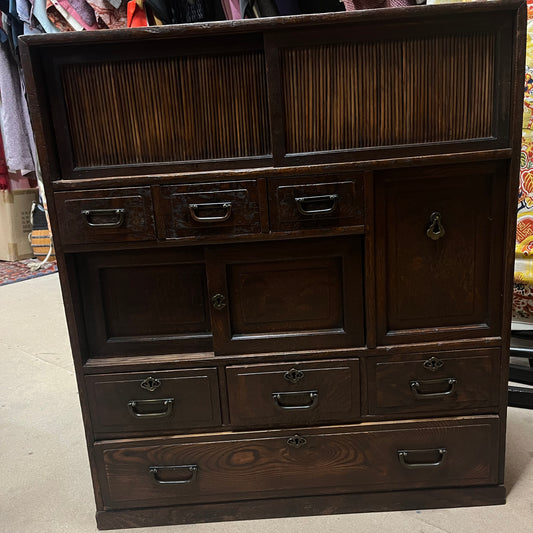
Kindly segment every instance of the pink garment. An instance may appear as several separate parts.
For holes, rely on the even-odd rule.
[[[57,0],[58,4],[86,30],[96,30],[100,28],[97,25],[94,13],[89,5],[83,0]]]
[[[350,11],[368,9],[384,8],[389,7],[404,7],[416,4],[415,3],[415,0],[342,0],[345,5],[346,11]]]
[[[240,8],[239,0],[221,0],[223,9],[227,20],[237,20],[242,18]]]
[[[105,0],[87,0],[87,2],[94,10],[97,22],[102,27],[106,27],[110,29],[118,29],[127,27],[127,1],[123,1],[118,9],[114,8],[110,3]]]

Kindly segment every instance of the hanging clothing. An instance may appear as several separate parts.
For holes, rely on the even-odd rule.
[[[135,0],[129,0],[127,7],[127,27],[144,27],[148,26],[148,22],[146,12],[144,8],[144,3],[140,0],[139,2]]]
[[[24,113],[24,105],[18,68],[11,56],[5,42],[0,47],[0,95],[2,102],[0,117],[0,123],[3,136],[6,161],[10,173],[21,169],[23,174],[34,170],[34,163],[31,152],[30,143],[31,130],[27,126]]]
[[[46,12],[46,0],[30,0],[30,2],[33,6],[33,15],[38,22],[46,33],[58,33],[59,30],[49,19]]]
[[[226,19],[229,20],[237,20],[242,18],[240,9],[239,0],[222,0],[222,5]]]
[[[116,2],[113,3],[106,0],[87,0],[87,2],[94,11],[97,23],[101,27],[106,27],[110,29],[118,29],[127,27],[127,9],[128,1],[118,2],[118,8]]]

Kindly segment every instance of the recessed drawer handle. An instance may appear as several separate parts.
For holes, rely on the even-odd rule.
[[[299,392],[280,392],[272,393],[273,400],[278,408],[285,410],[291,410],[312,409],[318,405],[318,391],[301,391]],[[310,402],[300,405],[296,405],[286,404],[286,400],[292,398],[296,396],[303,396],[308,395]]]
[[[196,481],[197,477],[198,469],[198,465],[177,465],[175,466],[153,466],[149,467],[149,471],[153,476],[155,483],[161,485],[168,485],[189,484]],[[190,473],[190,477],[186,479],[182,480],[163,480],[159,478],[159,472],[174,472],[187,471]]]
[[[430,227],[428,228],[426,233],[429,238],[433,240],[437,240],[443,237],[446,233],[441,221],[442,217],[441,213],[435,212],[430,215]]]
[[[314,196],[294,198],[299,212],[303,215],[310,215],[325,214],[332,213],[337,208],[338,202],[338,194],[331,194],[333,195]],[[306,207],[306,204],[320,203],[321,202],[330,202],[330,206],[325,208],[319,209],[310,209]]]
[[[455,378],[443,378],[445,379],[420,381],[414,380],[410,381],[410,387],[416,399],[432,399],[445,397],[450,396],[454,394],[457,381]],[[448,389],[442,392],[426,393],[421,392],[422,385],[431,385],[440,384],[447,385]]]
[[[421,468],[428,468],[441,466],[444,460],[445,455],[447,452],[447,448],[438,448],[440,449],[428,450],[398,450],[398,455],[400,463],[406,468],[412,469]],[[424,462],[420,463],[412,463],[408,461],[409,454],[418,453],[431,453],[435,451],[438,455],[438,458],[436,462],[428,463]]]
[[[128,408],[131,415],[136,418],[162,418],[170,416],[172,412],[174,402],[174,398],[167,398],[165,399],[134,400],[128,401]],[[155,405],[160,405],[163,409],[163,411],[143,413],[138,411],[136,407],[148,406],[152,406]]]
[[[85,220],[88,226],[96,228],[117,228],[123,225],[125,218],[126,210],[122,208],[114,209],[82,210],[81,213],[85,218]],[[111,222],[99,223],[92,222],[91,219],[95,216],[115,216],[117,219]]]
[[[193,220],[201,223],[222,222],[227,220],[230,218],[232,211],[232,206],[231,202],[222,202],[218,203],[189,204],[189,208],[190,214]],[[224,214],[217,216],[199,216],[199,211],[202,209],[224,209]]]

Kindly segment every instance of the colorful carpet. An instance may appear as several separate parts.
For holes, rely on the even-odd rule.
[[[57,272],[57,268],[56,261],[47,263],[37,270],[33,270],[34,267],[38,265],[41,261],[34,259],[28,259],[26,260],[9,262],[7,261],[0,261],[0,286],[14,283],[50,274]]]

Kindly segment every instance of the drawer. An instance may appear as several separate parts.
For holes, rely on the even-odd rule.
[[[289,178],[276,178],[269,180],[269,208],[272,231],[291,231],[318,228],[364,225],[364,217],[363,178],[361,174],[342,177],[311,177],[293,179]]]
[[[299,426],[356,421],[360,414],[359,360],[355,359],[304,363],[293,363],[231,366],[226,369],[231,424],[235,426],[260,427],[281,427],[291,425]]]
[[[172,433],[194,428],[212,428],[221,424],[217,371],[215,368],[207,368],[177,371],[141,373],[130,373],[106,375],[92,375],[86,377],[89,404],[94,433],[97,438],[158,433]]]
[[[454,410],[497,407],[499,399],[499,383],[500,349],[485,349],[416,354],[411,356],[373,357],[367,359],[369,400],[369,414],[386,414],[434,412],[446,413]]]
[[[257,233],[261,232],[261,223],[256,180],[247,181],[199,184],[162,186],[158,189],[159,203],[158,233],[161,239],[174,239],[189,236],[230,235]]]
[[[152,201],[149,187],[136,187],[106,190],[98,190],[71,192],[59,192],[54,195],[55,199],[58,220],[61,220],[60,229],[61,238],[63,245],[106,242],[140,241],[155,240],[156,236]]]
[[[351,426],[335,429],[316,428],[297,432],[285,431],[251,433],[238,437],[234,434],[214,435],[203,440],[181,438],[96,443],[95,452],[105,509],[128,508],[219,501],[356,492],[440,487],[485,485],[497,483],[499,442],[498,433],[499,421],[497,417],[475,418],[414,423],[366,424],[362,427]]]

